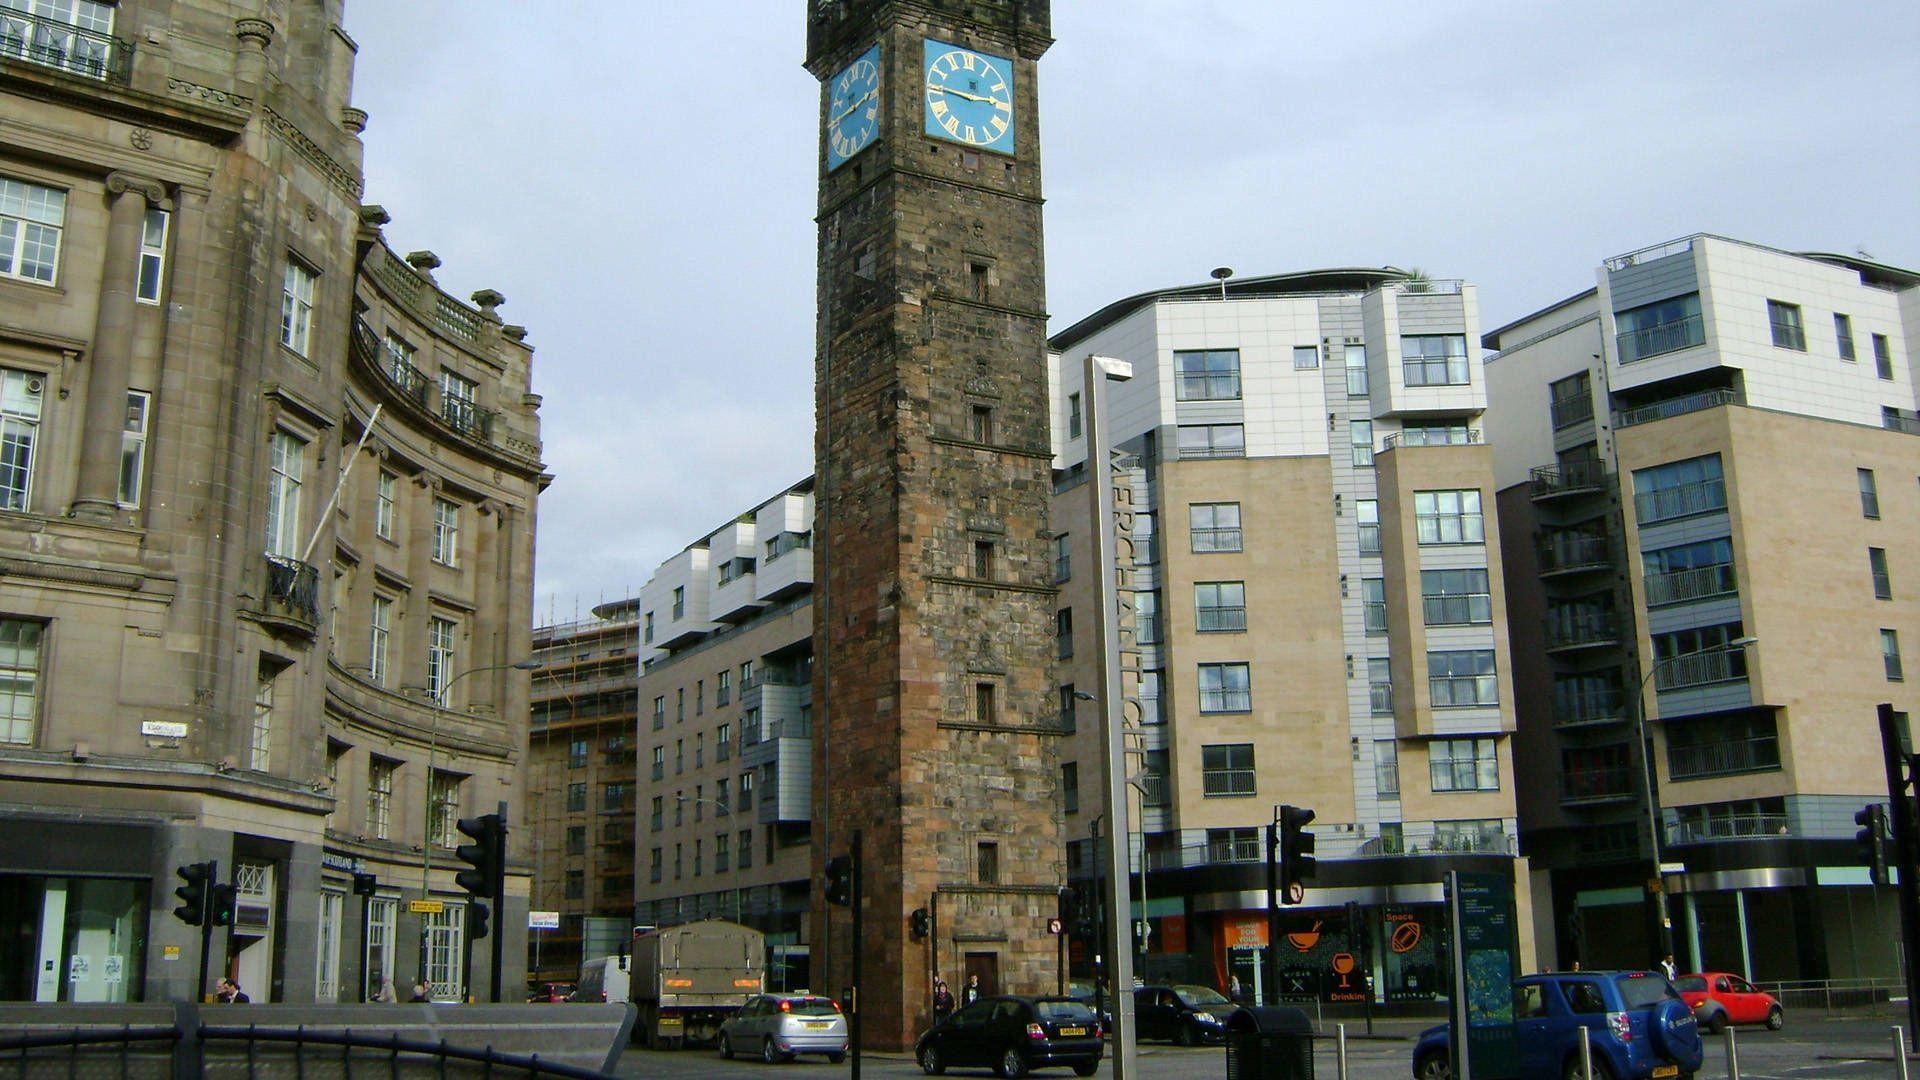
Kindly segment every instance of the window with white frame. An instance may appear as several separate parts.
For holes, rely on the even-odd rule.
[[[1243,425],[1235,423],[1216,424],[1180,425],[1177,430],[1178,456],[1182,458],[1236,458],[1245,456],[1245,435]]]
[[[1376,793],[1383,799],[1398,798],[1400,793],[1397,754],[1397,741],[1390,739],[1381,739],[1374,742],[1373,753]]]
[[[37,712],[37,695],[43,623],[7,618],[0,620],[0,743],[31,745],[34,741]]]
[[[1434,708],[1485,706],[1498,704],[1497,678],[1495,671],[1495,656],[1493,650],[1446,650],[1427,653],[1431,703]]]
[[[1249,664],[1242,662],[1200,664],[1198,669],[1199,707],[1201,713],[1251,712],[1250,673]]]
[[[1404,382],[1408,386],[1467,385],[1469,381],[1468,353],[1464,335],[1408,335],[1401,338]]]
[[[316,277],[315,273],[289,255],[284,272],[280,337],[281,344],[302,356],[308,355],[312,325]]]
[[[1354,466],[1367,467],[1374,465],[1374,452],[1372,440],[1372,424],[1370,420],[1353,420],[1350,424],[1351,459]]]
[[[1495,740],[1491,738],[1469,739],[1442,739],[1429,742],[1430,780],[1433,792],[1478,791],[1499,791],[1498,763]]]
[[[1292,352],[1294,370],[1312,370],[1319,368],[1319,353],[1318,346],[1294,346]]]
[[[450,706],[447,695],[453,675],[456,627],[453,621],[439,617],[432,617],[429,624],[429,638],[427,660],[427,687],[430,698],[443,709]]]
[[[1176,351],[1173,355],[1175,372],[1176,400],[1185,401],[1210,400],[1236,400],[1241,397],[1240,374],[1240,357],[1237,349]]]
[[[1158,644],[1161,640],[1159,609],[1159,593],[1154,590],[1141,590],[1133,593],[1135,612],[1135,643],[1141,645]]]
[[[344,893],[328,889],[321,891],[316,944],[316,1002],[329,1003],[337,1001],[340,995],[340,949],[346,897]]]
[[[367,815],[367,828],[370,836],[377,839],[389,839],[394,778],[399,762],[373,755],[369,761],[369,773]]]
[[[161,299],[164,275],[164,261],[170,216],[165,210],[149,209],[144,220],[141,246],[138,259],[135,295],[136,302],[157,305]]]
[[[459,813],[461,785],[464,778],[457,774],[444,770],[436,769],[431,772],[429,785],[428,832],[431,842],[442,847],[453,847],[459,844],[456,826]]]
[[[1389,632],[1385,582],[1385,578],[1367,577],[1361,581],[1364,632],[1371,636],[1384,635]]]
[[[55,280],[63,233],[66,192],[32,183],[0,177],[0,276],[52,285]]]
[[[465,984],[463,960],[466,919],[465,903],[444,901],[440,912],[421,915],[426,931],[426,979],[429,984],[429,997],[435,1001],[458,1002]]]
[[[1361,556],[1379,556],[1382,552],[1382,542],[1378,499],[1360,499],[1355,501],[1355,512],[1358,534],[1358,551]]]
[[[1367,357],[1364,344],[1349,344],[1344,347],[1344,358],[1347,392],[1350,397],[1365,397],[1369,395]]]
[[[431,553],[433,561],[449,567],[457,567],[459,563],[459,506],[450,500],[436,497],[433,501],[434,518]]]
[[[1189,508],[1190,546],[1194,553],[1238,552],[1243,549],[1243,538],[1241,526],[1241,508],[1239,502],[1191,504]]]
[[[1485,543],[1481,493],[1476,489],[1437,491],[1416,491],[1414,497],[1418,544],[1427,545],[1471,543]]]
[[[387,597],[375,594],[371,599],[370,617],[369,680],[377,684],[385,685],[388,679],[393,601]]]
[[[291,559],[296,558],[301,552],[300,521],[301,516],[300,495],[303,482],[306,444],[288,432],[275,430],[271,438],[271,456],[267,503],[266,540],[266,554]]]
[[[263,658],[259,664],[256,681],[256,690],[249,741],[249,768],[256,771],[270,770],[275,698],[276,679],[283,666]]]
[[[375,534],[379,539],[394,540],[396,523],[398,478],[392,471],[380,470],[376,482],[375,505]]]
[[[1204,582],[1195,584],[1196,623],[1195,628],[1197,632],[1234,632],[1247,630],[1245,587],[1243,582]]]
[[[26,511],[30,507],[41,411],[43,375],[12,369],[0,369],[0,510]]]
[[[398,903],[396,899],[382,897],[369,900],[366,906],[367,916],[367,929],[364,952],[364,969],[368,990],[368,999],[372,1000],[385,984],[395,976],[395,946]]]
[[[1484,568],[1447,570],[1422,570],[1421,577],[1424,623],[1429,626],[1490,624],[1492,620],[1488,571]]]
[[[477,430],[479,423],[479,414],[477,402],[478,383],[444,368],[440,372],[441,416],[454,426],[464,431],[472,432]]]
[[[1205,796],[1248,796],[1256,794],[1254,746],[1250,743],[1206,745],[1202,746],[1203,790]]]
[[[142,500],[145,457],[148,437],[150,394],[139,390],[128,390],[127,394],[126,413],[123,421],[117,501],[123,508],[137,508]]]

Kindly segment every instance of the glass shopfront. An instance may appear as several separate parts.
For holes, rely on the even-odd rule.
[[[141,879],[101,878],[0,874],[0,1000],[21,1001],[118,1003],[141,1000],[145,974],[148,881]]]

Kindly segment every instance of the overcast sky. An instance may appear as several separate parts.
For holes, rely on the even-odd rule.
[[[1705,231],[1786,249],[1855,252],[1920,270],[1920,4],[1911,0],[1399,3],[1257,0],[1053,0],[1054,45],[1040,64],[1048,301],[1056,332],[1110,301],[1149,289],[1202,281],[1218,265],[1248,276],[1336,266],[1399,265],[1478,284],[1487,330],[1590,286],[1602,258]],[[811,471],[817,85],[802,67],[808,0],[347,0],[346,27],[359,46],[355,102],[366,111],[366,198],[394,215],[385,235],[397,250],[431,249],[445,260],[436,277],[457,297],[487,286],[505,293],[504,319],[528,326],[551,486],[540,503],[535,620],[572,621],[598,602],[636,593],[660,561]]]

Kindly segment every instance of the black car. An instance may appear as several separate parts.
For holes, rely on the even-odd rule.
[[[1065,996],[999,996],[985,998],[963,1008],[920,1036],[915,1045],[915,1058],[926,1075],[940,1075],[950,1067],[990,1068],[1001,1078],[1016,1078],[1037,1067],[1070,1066],[1077,1077],[1093,1076],[1104,1053],[1100,1021],[1086,1004]]]
[[[1136,1037],[1140,1039],[1166,1039],[1187,1047],[1225,1041],[1225,1024],[1240,1008],[1223,995],[1207,987],[1195,985],[1142,986],[1135,990]]]

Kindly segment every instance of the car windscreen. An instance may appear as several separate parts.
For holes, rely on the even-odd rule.
[[[1682,992],[1705,992],[1707,988],[1706,981],[1703,976],[1693,975],[1695,976],[1684,976],[1674,980],[1675,989]]]
[[[790,999],[787,1011],[794,1015],[813,1016],[829,1016],[838,1015],[839,1011],[830,999],[818,997],[800,999]]]
[[[1091,1009],[1083,1002],[1061,999],[1043,999],[1035,1003],[1037,1013],[1043,1021],[1058,1022],[1072,1022],[1083,1021],[1091,1023],[1094,1019]]]
[[[1678,997],[1667,979],[1651,974],[1628,974],[1618,976],[1615,981],[1624,1002],[1629,1010],[1650,1007],[1665,999]]]
[[[1175,992],[1180,999],[1190,1007],[1202,1007],[1231,1004],[1228,998],[1211,988],[1195,985],[1183,985],[1174,987]]]

